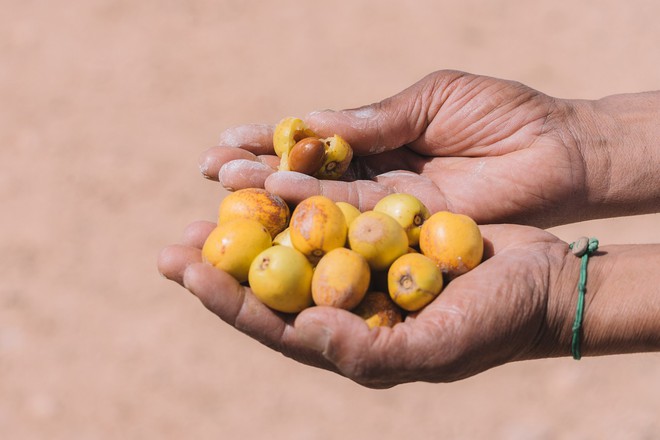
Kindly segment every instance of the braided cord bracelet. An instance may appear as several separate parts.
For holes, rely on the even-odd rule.
[[[589,257],[598,249],[599,241],[595,238],[580,237],[577,241],[570,244],[569,247],[574,255],[581,258],[580,276],[578,286],[578,298],[574,323],[572,329],[572,339],[571,350],[574,360],[581,360],[581,334],[583,319],[587,279],[587,266]]]

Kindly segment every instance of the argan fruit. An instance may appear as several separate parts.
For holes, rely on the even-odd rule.
[[[272,238],[287,227],[290,215],[290,211],[288,206],[282,198],[263,189],[259,188],[245,188],[228,194],[221,202],[218,212],[218,225],[236,219],[249,219],[257,221],[264,225],[269,232]]]
[[[423,308],[439,295],[443,287],[443,278],[442,273],[433,260],[419,253],[408,253],[398,258],[390,267],[388,273],[388,289],[391,299],[399,306],[407,311],[416,311]]]
[[[220,224],[209,234],[202,248],[202,255],[203,261],[207,262],[215,267],[228,273],[241,283],[247,281],[250,266],[255,257],[263,250],[271,247],[272,243],[270,234],[262,224],[254,220],[244,219],[239,219]]]
[[[285,246],[274,246],[259,253],[250,266],[248,279],[250,287],[253,293],[262,303],[275,310],[286,313],[297,313],[312,305],[311,284],[313,269],[306,257],[294,248]]]
[[[477,266],[482,261],[484,245],[482,235],[475,221],[468,216],[447,211],[441,211],[434,214],[423,224],[420,236],[420,248],[423,254],[432,259],[445,274],[452,278],[467,272]]]
[[[290,230],[288,227],[285,229],[276,236],[273,240],[273,245],[280,245],[284,246],[293,247],[293,245],[291,242],[290,234]]]
[[[353,205],[349,203],[345,202],[336,202],[336,204],[342,211],[345,217],[347,226],[351,227],[350,226],[353,220],[358,217],[361,213],[359,209]]]
[[[405,232],[398,222],[388,215],[380,212],[372,211],[365,211],[351,223],[348,233],[349,248],[364,256],[372,270],[385,270],[399,257],[408,251],[408,239]]]
[[[317,195],[309,197],[298,204],[292,213],[289,227],[291,241],[294,247],[300,251],[315,265],[323,255],[335,248],[343,247],[346,241],[347,229],[345,218],[340,208],[330,199],[324,196]]]
[[[332,180],[339,179],[346,171],[351,162],[353,155],[353,150],[348,142],[338,135],[323,139],[326,145],[324,162],[319,170],[314,176],[320,179],[328,179]]]
[[[380,327],[378,326],[392,327],[396,324],[402,322],[403,318],[401,310],[393,303],[388,294],[380,291],[369,291],[357,307],[351,311],[364,319],[369,328]]]
[[[312,280],[312,296],[315,304],[340,308],[349,310],[355,307],[363,298],[368,289],[370,280],[370,269],[364,257],[354,251],[344,248],[335,248],[322,257],[315,268]]]
[[[290,169],[288,162],[290,152],[296,143],[301,140],[308,137],[318,137],[311,129],[310,130],[300,118],[290,117],[286,117],[276,125],[273,136],[273,144],[276,155],[280,158],[280,162],[279,169],[286,171]]]
[[[326,152],[326,144],[318,138],[314,137],[308,137],[301,140],[294,145],[289,153],[288,158],[289,170],[302,173],[308,175],[312,175],[318,171],[324,163]]]
[[[394,193],[386,196],[379,200],[372,210],[387,214],[394,218],[404,229],[408,236],[410,246],[416,246],[419,242],[419,237],[422,225],[431,215],[429,211],[423,203],[413,195],[404,193]]]

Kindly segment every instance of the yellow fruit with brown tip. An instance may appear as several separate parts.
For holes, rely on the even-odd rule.
[[[346,241],[347,229],[345,218],[340,208],[330,199],[324,196],[316,195],[308,198],[299,203],[292,213],[289,227],[291,241],[294,247],[303,253],[314,265],[327,253],[333,249],[343,247]]]
[[[270,234],[262,224],[254,220],[239,219],[220,224],[214,228],[207,238],[202,249],[202,257],[204,261],[223,271],[227,272],[240,282],[245,282],[248,278],[248,274],[251,263],[258,254],[265,249],[271,247],[272,243]]]
[[[338,135],[327,138],[321,140],[326,144],[325,155],[325,159],[320,169],[313,176],[322,179],[328,179],[332,180],[340,178],[346,171],[351,162],[353,156],[353,152],[352,148],[347,141]]]
[[[322,257],[315,268],[312,280],[312,296],[315,304],[323,306],[330,306],[350,310],[362,301],[369,286],[370,278],[370,270],[366,261],[360,254],[345,248],[335,248]]]
[[[250,267],[248,279],[253,293],[262,303],[275,310],[286,313],[297,313],[312,305],[311,284],[313,273],[313,268],[305,256],[294,248],[285,246],[273,246],[261,252],[253,261]]]
[[[361,303],[351,311],[364,319],[369,328],[380,327],[392,327],[403,320],[403,315],[400,309],[393,303],[388,294],[380,291],[368,291]]]
[[[290,215],[290,209],[286,203],[282,198],[263,189],[259,188],[245,188],[228,194],[221,202],[218,212],[218,224],[224,223],[238,219],[248,219],[257,221],[265,226],[273,238],[287,227]]]
[[[391,299],[399,306],[407,311],[416,311],[423,308],[439,295],[443,287],[443,278],[442,273],[433,260],[420,253],[407,253],[396,260],[390,267],[388,273],[388,289]]]
[[[408,236],[410,246],[416,246],[419,242],[419,237],[422,225],[430,216],[430,212],[422,202],[413,195],[404,193],[394,193],[386,196],[379,200],[372,210],[385,213],[396,219],[404,229]]]
[[[445,274],[452,278],[467,272],[480,264],[483,256],[484,244],[480,230],[475,221],[468,216],[447,211],[442,211],[434,214],[423,224],[420,236],[420,248],[423,254],[432,259]]]
[[[380,212],[372,211],[365,211],[352,222],[349,228],[348,235],[349,247],[365,257],[371,269],[378,271],[387,269],[396,259],[408,251],[408,239],[405,232],[398,222],[388,215]]]

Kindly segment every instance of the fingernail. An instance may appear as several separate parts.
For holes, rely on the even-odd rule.
[[[210,149],[203,152],[200,156],[198,160],[198,166],[201,173],[204,177],[208,178],[215,177],[209,175],[209,168],[210,170],[212,160],[210,155],[208,153]]]
[[[315,323],[306,324],[303,328],[299,329],[301,342],[305,347],[318,352],[325,356],[332,335],[332,331],[321,323]]]

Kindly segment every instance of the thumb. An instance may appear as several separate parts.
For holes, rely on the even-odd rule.
[[[380,102],[353,109],[337,111],[327,110],[309,113],[304,119],[308,126],[320,135],[325,137],[338,134],[347,140],[357,155],[369,155],[395,149],[412,142],[419,138],[428,125],[427,114],[433,91],[433,78],[429,76],[401,92]]]

